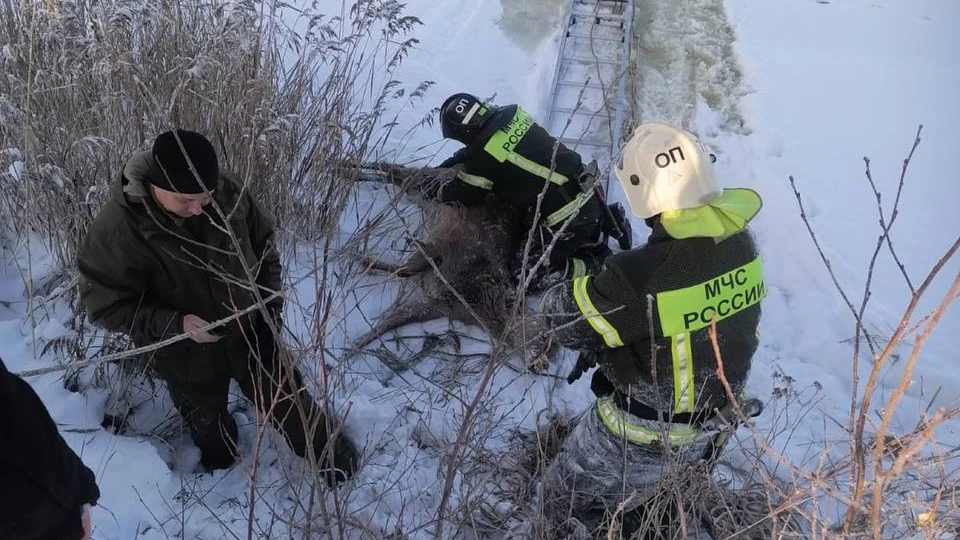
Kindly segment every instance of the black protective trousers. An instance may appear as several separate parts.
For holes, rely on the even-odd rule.
[[[630,498],[641,508],[643,501],[655,495],[662,479],[672,468],[692,466],[709,454],[715,432],[705,432],[690,444],[672,449],[672,457],[658,447],[631,443],[613,434],[603,423],[595,405],[579,416],[575,427],[564,441],[560,451],[544,472],[539,495],[542,509],[548,528],[552,531],[547,537],[583,540],[607,536],[601,527],[609,517],[619,511],[621,503]],[[641,419],[624,412],[626,421],[656,431],[662,428],[658,423]],[[666,427],[687,427],[668,423]]]

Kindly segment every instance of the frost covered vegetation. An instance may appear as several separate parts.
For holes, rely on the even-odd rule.
[[[569,355],[545,376],[523,375],[522,361],[501,354],[505,347],[480,345],[464,327],[429,326],[430,333],[370,351],[370,357],[342,366],[344,345],[367,323],[355,306],[383,293],[352,259],[353,254],[415,234],[420,222],[395,191],[357,185],[359,164],[379,157],[396,126],[386,114],[428,91],[429,81],[405,88],[392,72],[411,51],[418,22],[392,0],[358,1],[335,14],[301,11],[270,1],[0,1],[0,212],[5,264],[19,264],[27,286],[29,325],[36,357],[68,367],[63,383],[75,391],[111,394],[105,406],[111,430],[177,446],[177,421],[159,387],[150,384],[135,359],[123,355],[127,342],[91,329],[75,299],[74,255],[79,241],[125,161],[156,133],[176,126],[208,133],[226,169],[236,171],[277,219],[288,261],[287,341],[319,394],[344,413],[344,403],[356,403],[346,427],[367,448],[365,467],[353,482],[331,492],[317,476],[272,448],[263,422],[241,429],[243,464],[224,484],[180,470],[176,490],[163,500],[143,494],[137,527],[109,537],[146,538],[536,538],[535,480],[569,429],[569,410],[582,410],[588,402],[560,395]],[[906,388],[924,341],[957,294],[957,281],[929,316],[921,319],[912,301],[897,332],[879,339],[863,323],[870,307],[868,279],[860,303],[850,299],[853,371],[868,375],[851,392],[850,418],[823,418],[847,427],[848,440],[830,441],[793,431],[800,420],[819,413],[820,388],[797,388],[789,373],[777,373],[763,428],[741,429],[713,479],[701,471],[670,471],[667,489],[647,505],[668,507],[681,500],[688,513],[674,525],[692,535],[709,515],[717,538],[952,538],[960,528],[957,449],[938,446],[933,430],[958,415],[958,410],[928,410],[914,431],[893,433],[884,411],[893,411]],[[652,21],[641,43],[664,68],[635,66],[640,86],[634,91],[648,106],[633,121],[665,117],[688,123],[686,105],[656,92],[660,79],[692,81],[694,68],[716,73],[715,87],[689,89],[689,100],[733,93],[740,77],[729,53],[733,34],[717,14],[712,32],[726,54],[715,58],[693,47],[674,49],[654,31],[673,32],[691,9],[722,14],[719,2],[686,2],[687,11],[661,11],[653,1],[640,16]],[[881,228],[875,257],[897,253],[887,235],[897,215],[894,207],[880,206]],[[904,366],[901,384],[889,395],[878,389],[876,378],[894,362]],[[725,102],[724,121],[733,132],[745,129],[735,102]],[[808,461],[790,460],[786,447],[812,444]],[[60,318],[67,328],[59,333],[35,332]],[[926,291],[926,280],[908,285],[918,300]],[[164,459],[175,467],[186,459],[169,449]],[[956,255],[956,242],[931,274]],[[402,362],[405,372],[384,368]],[[95,363],[110,353],[116,362]]]
[[[141,149],[146,139],[171,126],[201,126],[215,144],[224,167],[246,178],[281,222],[311,238],[327,233],[342,209],[354,174],[349,167],[371,151],[385,102],[405,96],[390,74],[415,41],[406,35],[418,21],[402,14],[396,2],[359,2],[342,18],[304,12],[296,31],[285,25],[274,3],[254,1],[216,2],[55,1],[19,2],[4,0],[0,8],[5,24],[0,60],[5,76],[0,85],[0,140],[4,149],[4,211],[22,218],[6,224],[21,234],[30,229],[40,234],[59,262],[69,267],[79,238],[126,157]]]

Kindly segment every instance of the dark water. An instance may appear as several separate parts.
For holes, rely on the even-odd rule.
[[[498,24],[508,38],[524,50],[531,51],[551,36],[562,22],[569,2],[565,0],[501,0],[502,14]]]

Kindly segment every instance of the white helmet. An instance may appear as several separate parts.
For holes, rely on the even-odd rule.
[[[661,123],[645,123],[636,128],[631,138],[623,148],[621,159],[614,171],[625,192],[632,214],[645,219],[666,211],[692,208],[707,204],[721,196],[723,191],[718,185],[710,156],[696,137],[689,132]]]

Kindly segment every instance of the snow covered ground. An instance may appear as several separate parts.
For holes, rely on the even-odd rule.
[[[862,156],[869,156],[888,219],[902,160],[909,150],[918,124],[924,124],[923,140],[911,163],[892,239],[915,287],[960,232],[960,216],[952,207],[960,197],[951,159],[960,140],[960,64],[954,57],[959,48],[960,3],[952,0],[780,0],[652,0],[640,3],[635,31],[641,32],[638,102],[640,120],[668,120],[698,132],[717,154],[721,182],[758,189],[766,203],[754,226],[763,253],[769,290],[761,330],[762,348],[756,357],[749,390],[771,406],[757,426],[791,462],[812,471],[823,458],[845,454],[852,383],[853,318],[835,289],[802,223],[787,177],[794,175],[813,226],[841,284],[858,307],[879,228],[876,202],[864,177]],[[257,490],[247,488],[254,461],[248,458],[234,470],[198,476],[188,472],[199,456],[183,437],[166,442],[112,435],[99,427],[106,396],[101,392],[69,393],[55,374],[30,379],[71,443],[96,473],[104,495],[93,514],[96,540],[143,538],[223,538],[225,529],[244,537],[251,499],[259,531],[272,526],[279,537],[289,526],[272,518],[270,510],[295,522],[303,512],[302,469],[277,436],[257,459]],[[343,373],[344,392],[335,399],[340,410],[351,409],[346,432],[364,444],[367,458],[345,507],[354,517],[353,532],[365,527],[373,539],[401,529],[410,538],[430,538],[445,479],[441,473],[468,404],[483,380],[485,343],[465,338],[459,351],[469,357],[456,365],[441,352],[396,376],[370,355],[356,358]],[[458,147],[441,139],[437,127],[407,132],[452,92],[467,91],[504,103],[519,102],[536,116],[545,114],[565,1],[558,0],[444,2],[409,0],[408,11],[422,18],[421,43],[397,73],[404,82],[436,81],[425,100],[398,112],[399,134],[390,143],[396,160],[426,157],[436,163]],[[591,401],[586,380],[570,387],[556,377],[525,375],[504,367],[493,374],[476,432],[486,434],[484,446],[467,451],[479,465],[453,480],[451,507],[476,496],[502,513],[507,510],[486,482],[502,452],[516,439],[513,429],[532,429],[547,405],[571,416]],[[960,314],[953,308],[927,344],[891,428],[895,434],[913,429],[929,410],[960,405],[960,377],[953,340],[960,329]],[[0,354],[13,372],[40,367],[31,350],[34,336],[44,342],[69,332],[55,303],[39,314],[33,331],[24,312],[26,252],[22,244],[15,253],[4,251],[0,279]],[[333,349],[359,334],[396,293],[396,285],[382,278],[340,274],[339,318],[330,328]],[[877,262],[866,321],[869,332],[882,341],[894,329],[910,295],[896,264],[884,249]],[[343,237],[387,205],[389,190],[364,185],[342,227]],[[933,284],[914,321],[935,306],[959,271],[960,259],[954,259]],[[411,339],[391,347],[420,351],[428,333],[443,335],[450,326],[445,320],[401,329]],[[250,411],[236,403],[242,450],[249,457],[256,431]],[[897,383],[905,362],[897,362],[884,371],[877,408]],[[163,398],[137,415],[144,424],[164,421],[170,407]],[[942,449],[960,446],[960,431],[954,422],[936,432]],[[312,253],[302,250],[290,257],[291,274],[302,275]],[[287,322],[299,337],[308,333],[296,309],[287,312]],[[304,280],[296,287],[305,306],[316,294],[315,282]],[[784,400],[772,396],[788,387],[801,394],[782,415]],[[34,281],[48,271],[48,263],[33,250]],[[567,353],[550,372],[564,375],[572,360]],[[381,249],[403,245],[396,234],[384,238]],[[319,6],[339,13],[339,2],[325,0]],[[870,369],[869,355],[861,355],[861,377]],[[946,470],[958,470],[955,453],[944,462]],[[828,506],[822,519],[835,521],[834,509]]]

